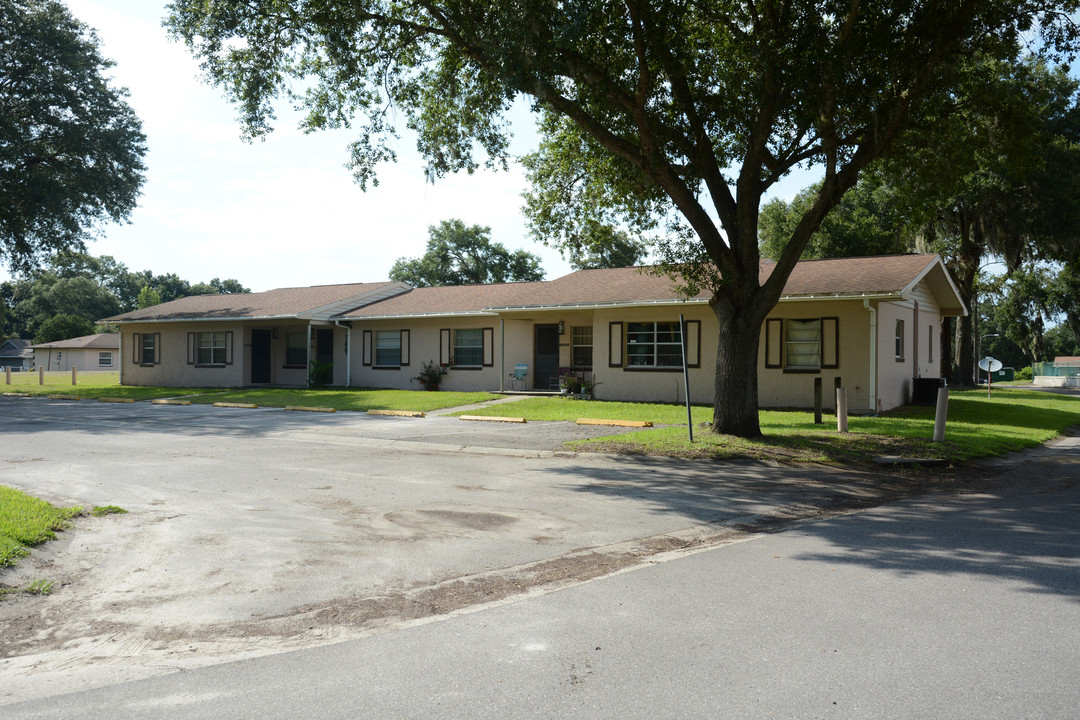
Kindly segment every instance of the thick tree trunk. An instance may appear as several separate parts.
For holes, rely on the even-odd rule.
[[[719,324],[719,335],[714,386],[714,399],[713,432],[751,438],[761,436],[758,414],[758,378],[757,371],[760,330],[763,320],[752,313],[734,313],[714,301],[712,305]]]
[[[974,371],[974,355],[972,333],[972,316],[956,318],[956,324],[953,367],[951,384],[961,386],[970,386],[975,384]]]

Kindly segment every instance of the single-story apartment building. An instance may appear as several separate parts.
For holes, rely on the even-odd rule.
[[[426,360],[450,369],[441,387],[452,390],[556,389],[561,375],[572,373],[595,383],[594,395],[600,399],[675,402],[684,400],[679,315],[685,315],[691,402],[712,403],[718,327],[706,294],[687,299],[676,294],[671,279],[642,268],[581,270],[550,281],[425,288],[390,282],[279,289],[262,293],[190,297],[102,320],[121,329],[121,383],[135,385],[196,386],[303,386],[312,363],[331,364],[334,386],[419,388],[414,379]],[[946,268],[937,254],[800,261],[787,283],[780,301],[762,327],[758,363],[761,407],[811,407],[815,378],[821,377],[825,387],[846,386],[852,411],[872,412],[909,403],[915,379],[937,377],[940,358],[939,331],[942,318],[968,312]],[[760,266],[763,280],[773,269],[768,260]]]
[[[119,366],[119,356],[120,338],[119,334],[106,332],[58,341],[29,346],[33,350],[35,367],[51,371],[69,371],[73,368],[83,371],[115,371]]]

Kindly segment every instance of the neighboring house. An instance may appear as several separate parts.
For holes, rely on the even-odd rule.
[[[602,399],[674,402],[683,401],[678,316],[686,315],[691,401],[712,403],[718,324],[705,294],[683,301],[674,291],[670,279],[633,268],[578,271],[551,281],[413,289],[400,283],[286,289],[248,295],[191,297],[107,319],[123,329],[122,383],[185,386],[304,385],[308,365],[315,360],[333,362],[335,385],[398,388],[420,387],[411,380],[428,359],[451,369],[441,386],[449,390],[502,390],[516,364],[528,364],[526,386],[540,391],[556,388],[559,374],[572,371],[599,383],[593,394]],[[832,406],[832,388],[838,383],[848,389],[849,409],[863,412],[890,408],[910,401],[914,379],[937,377],[940,362],[939,329],[943,317],[966,314],[966,309],[944,265],[936,254],[802,261],[790,277],[780,301],[762,327],[758,363],[760,404],[764,407],[809,407],[813,404],[814,378],[823,378],[827,408]],[[773,263],[762,263],[762,279],[772,271]]]
[[[120,335],[116,333],[101,333],[31,346],[34,356],[35,366],[50,371],[69,371],[73,368],[83,371],[116,371],[119,366]]]
[[[9,338],[0,344],[0,369],[9,367],[14,371],[20,371],[33,369],[34,357],[33,351],[30,349],[31,341],[19,338]]]

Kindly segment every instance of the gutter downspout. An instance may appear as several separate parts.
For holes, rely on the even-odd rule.
[[[123,337],[122,326],[121,326],[118,339],[118,379],[119,385],[123,386],[123,372],[124,362]]]
[[[504,392],[505,388],[506,375],[505,370],[505,320],[500,315],[500,365],[499,376],[500,380],[499,385],[499,393]]]
[[[336,326],[346,328],[346,387],[351,387],[351,350],[352,346],[351,337],[351,324],[347,325],[342,325],[340,320],[335,320],[334,322]]]
[[[869,385],[869,401],[871,413],[877,414],[877,381],[878,377],[877,356],[878,330],[877,332],[877,312],[876,308],[870,305],[869,299],[864,298],[863,302],[864,308],[870,312],[870,362]]]

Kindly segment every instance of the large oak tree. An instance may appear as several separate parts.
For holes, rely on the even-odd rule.
[[[865,169],[921,118],[945,114],[965,56],[1010,50],[1033,27],[1056,43],[1073,40],[1066,12],[1076,9],[1077,1],[1023,0],[585,0],[578,2],[503,0],[281,0],[241,3],[174,0],[166,24],[200,57],[207,75],[234,98],[250,135],[269,132],[275,97],[285,94],[309,111],[305,123],[311,129],[362,123],[351,157],[360,184],[373,181],[375,164],[395,157],[391,142],[396,117],[416,131],[432,176],[478,167],[481,148],[491,164],[504,163],[507,149],[505,114],[517,96],[528,96],[542,115],[542,146],[528,163],[535,189],[533,228],[551,236],[614,216],[637,229],[665,222],[674,240],[657,250],[686,289],[708,287],[719,328],[714,405],[714,431],[758,436],[757,360],[760,328],[813,232]],[[794,167],[821,164],[824,178],[816,196],[792,232],[767,283],[759,282],[758,217],[762,195]]]
[[[90,231],[103,221],[125,221],[135,206],[143,179],[146,144],[139,120],[126,101],[126,90],[114,87],[106,74],[112,63],[101,56],[96,34],[72,16],[63,4],[54,0],[0,0],[0,262],[17,271],[26,270],[47,254],[66,249],[81,250]]]

